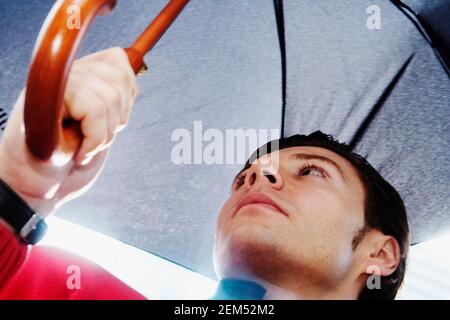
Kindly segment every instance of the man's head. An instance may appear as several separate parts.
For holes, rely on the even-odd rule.
[[[282,289],[309,298],[358,298],[393,299],[403,279],[409,242],[409,234],[406,212],[402,199],[397,192],[364,158],[351,152],[347,146],[320,132],[316,132],[307,136],[297,135],[272,142],[255,151],[234,181],[231,195],[224,205],[219,216],[215,248],[215,266],[219,278],[243,278],[273,284]],[[370,290],[366,286],[366,280],[374,272],[381,276],[381,288]]]

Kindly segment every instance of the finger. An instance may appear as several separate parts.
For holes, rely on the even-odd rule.
[[[130,82],[125,70],[122,68],[108,64],[107,62],[99,61],[91,71],[97,77],[108,83],[117,90],[120,94],[121,99],[119,107],[120,115],[120,124],[123,126],[127,124],[129,119],[129,115],[131,111],[131,106],[133,102],[133,97],[135,89],[133,91],[133,86]]]
[[[138,93],[138,88],[136,76],[133,71],[129,62],[128,57],[124,50],[116,47],[98,52],[87,56],[78,61],[82,66],[85,65],[89,68],[92,68],[92,61],[98,61],[95,65],[99,67],[99,70],[104,70],[106,78],[105,80],[110,80],[114,81],[117,80],[121,85],[124,84],[131,92],[131,99],[130,103],[125,105],[125,110],[121,113],[122,123],[124,124],[128,123],[131,111],[130,109],[134,103],[135,100]],[[118,66],[121,70],[117,69]]]
[[[90,83],[90,88],[97,93],[97,95],[105,101],[107,109],[108,127],[108,137],[106,143],[109,146],[113,141],[122,124],[122,118],[121,113],[124,108],[122,105],[127,102],[126,94],[123,89],[121,91],[121,87],[107,82],[99,77],[98,73],[92,71],[88,78]]]
[[[92,112],[87,114],[81,124],[81,128],[84,136],[82,144],[79,151],[76,156],[74,160],[77,165],[85,165],[101,150],[103,145],[107,142],[108,137],[107,136],[108,125],[105,119],[107,111],[105,106],[101,112],[99,108],[97,113]]]
[[[93,157],[108,140],[109,136],[109,118],[108,107],[106,101],[101,97],[88,85],[78,85],[82,80],[74,76],[71,78],[72,83],[68,88],[65,98],[66,104],[66,108],[71,118],[81,122],[81,129],[83,136],[83,140],[80,149],[74,159],[76,164],[81,165],[89,159]]]
[[[107,120],[108,124],[107,135],[107,144],[112,142],[117,131],[118,132],[121,124],[120,111],[122,100],[122,95],[119,89],[107,83],[100,78],[93,72],[85,74],[78,73],[74,73],[69,81],[65,96],[66,103],[69,107],[70,117],[75,120],[81,121],[88,111],[95,107],[89,99],[89,93],[93,93],[97,95],[97,97],[103,100],[107,110],[107,118],[103,121]],[[91,90],[86,94],[80,94],[80,88],[87,87]]]
[[[92,64],[88,61],[100,61],[122,68],[126,73],[127,78],[130,85],[133,93],[133,97],[135,98],[137,94],[137,83],[136,76],[131,66],[126,53],[123,49],[118,47],[112,48],[97,52],[84,57],[78,61],[83,64],[85,63]]]

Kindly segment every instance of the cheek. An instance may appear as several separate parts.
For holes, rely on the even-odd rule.
[[[326,217],[330,218],[339,214],[342,210],[342,201],[336,194],[336,192],[325,187],[318,187],[311,185],[306,185],[301,187],[293,188],[290,190],[288,198],[291,199],[292,203],[295,208],[295,216],[303,217],[307,217],[311,216],[315,218],[319,218]]]
[[[349,204],[347,199],[341,196],[335,191],[331,191],[326,189],[310,188],[306,188],[298,191],[294,202],[296,213],[293,220],[295,226],[291,233],[292,239],[296,239],[295,244],[299,247],[304,247],[307,243],[309,248],[305,248],[308,252],[305,253],[314,257],[314,259],[319,259],[326,268],[335,268],[339,269],[346,268],[352,256],[352,240],[355,233],[363,224],[363,213],[356,210],[354,205]]]
[[[364,216],[359,205],[355,204],[356,200],[341,191],[325,187],[318,187],[306,186],[292,191],[290,197],[293,201],[294,218],[300,223],[312,228],[332,230],[335,229],[346,231],[353,230],[354,226],[363,223]]]

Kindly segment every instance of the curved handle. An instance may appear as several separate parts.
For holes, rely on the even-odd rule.
[[[58,0],[49,14],[41,30],[34,50],[26,87],[24,118],[26,141],[29,150],[37,158],[44,161],[49,160],[56,164],[64,164],[71,160],[79,148],[82,140],[82,135],[79,123],[71,121],[63,121],[63,105],[64,93],[70,69],[86,33],[97,14],[108,14],[115,6],[117,0]],[[144,66],[143,55],[152,48],[182,10],[189,0],[172,0],[170,2],[131,47],[126,49],[130,63],[136,73]],[[72,5],[78,6],[81,17],[80,28],[69,28],[66,23]]]

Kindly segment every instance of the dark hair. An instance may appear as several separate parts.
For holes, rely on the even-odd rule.
[[[409,245],[409,230],[406,210],[402,199],[399,194],[392,185],[385,180],[368,162],[365,158],[353,152],[347,144],[338,142],[330,135],[325,134],[320,131],[317,131],[308,135],[294,135],[289,137],[271,141],[256,150],[247,161],[243,170],[249,167],[254,160],[273,151],[280,150],[291,147],[302,146],[309,146],[325,148],[336,153],[351,163],[356,169],[365,190],[365,225],[364,230],[376,229],[387,235],[394,237],[399,244],[401,257],[400,262],[396,270],[389,276],[381,276],[381,288],[374,289],[370,289],[366,287],[361,291],[359,299],[385,299],[390,300],[394,299],[403,281],[405,272],[406,261]],[[362,238],[365,233],[364,231],[355,237],[354,242],[354,248]]]

